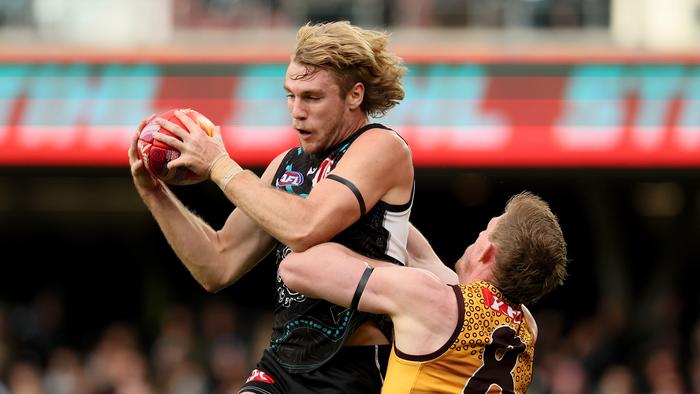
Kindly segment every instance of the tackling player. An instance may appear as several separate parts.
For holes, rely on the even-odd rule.
[[[537,337],[537,325],[524,303],[534,302],[564,282],[567,267],[566,245],[557,219],[543,200],[529,193],[522,193],[509,199],[503,214],[493,218],[455,265],[460,285],[446,285],[430,272],[420,269],[396,267],[370,260],[334,243],[321,244],[303,253],[289,255],[280,265],[280,274],[289,287],[309,297],[323,298],[337,304],[372,313],[388,314],[393,319],[395,336],[383,393],[487,393],[493,385],[503,393],[525,393],[532,379],[534,350]]]

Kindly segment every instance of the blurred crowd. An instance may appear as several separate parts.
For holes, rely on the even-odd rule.
[[[69,339],[60,296],[54,292],[41,292],[30,305],[4,305],[0,310],[0,363],[4,387],[0,388],[0,393],[31,394],[171,393],[176,394],[217,393],[235,393],[245,380],[267,343],[271,324],[268,313],[248,314],[244,322],[240,322],[237,307],[225,301],[213,300],[201,305],[172,305],[163,310],[153,336],[135,321],[113,321],[104,326],[92,340]]]
[[[198,305],[172,305],[162,310],[152,336],[135,322],[113,321],[103,327],[93,340],[68,342],[60,295],[41,291],[31,303],[24,305],[4,305],[0,310],[0,393],[29,394],[90,394],[115,393],[212,394],[235,393],[245,380],[267,343],[271,322],[269,313],[264,310],[242,312],[235,304],[218,298]],[[610,299],[603,303],[598,313],[588,316],[573,314],[573,319],[568,319],[565,311],[532,307],[540,329],[534,378],[529,393],[569,394],[590,393],[605,394],[648,393],[700,393],[700,320],[690,312],[694,307],[670,290],[655,300],[649,311],[634,317],[620,300]],[[689,315],[694,321],[688,325]]]
[[[608,300],[595,315],[588,317],[581,316],[567,324],[562,319],[560,311],[543,311],[536,316],[540,330],[536,355],[535,378],[530,392],[578,394],[583,393],[610,394],[644,393],[667,394],[700,393],[700,321],[691,322],[688,329],[682,315],[689,312],[675,293],[670,290],[655,302],[649,311],[641,316],[632,316],[631,308],[627,309],[619,300]]]
[[[370,0],[172,0],[176,26],[182,28],[268,28],[296,26],[307,21],[316,21],[345,19],[361,25],[396,27],[552,27],[556,28],[605,27],[609,22],[610,0]],[[33,12],[38,3],[46,0],[0,0],[0,25],[20,26],[33,24]],[[83,1],[79,0],[47,0],[55,4],[59,1]]]
[[[553,27],[558,28],[603,27],[609,23],[609,0],[381,0],[377,1],[357,0],[293,0],[289,1],[269,0],[176,0],[176,25],[184,27],[208,26],[229,27],[287,27],[310,21],[318,22],[343,19],[352,21],[357,24],[369,26],[386,26],[391,28],[412,27],[428,28],[433,27],[489,27],[493,28],[508,27]]]

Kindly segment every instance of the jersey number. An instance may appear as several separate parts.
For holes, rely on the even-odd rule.
[[[468,381],[463,390],[463,394],[486,394],[492,385],[496,385],[500,387],[502,393],[512,393],[514,390],[514,383],[511,372],[515,366],[518,355],[525,351],[525,345],[521,340],[513,329],[507,326],[502,326],[493,331],[491,343],[485,347],[483,364]]]

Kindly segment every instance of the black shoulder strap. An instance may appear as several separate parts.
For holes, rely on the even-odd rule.
[[[377,123],[372,123],[364,126],[354,132],[352,136],[348,138],[345,142],[352,142],[365,132],[371,129],[377,128],[394,131],[393,130],[381,124]]]

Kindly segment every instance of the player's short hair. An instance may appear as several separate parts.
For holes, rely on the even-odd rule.
[[[291,57],[292,61],[307,66],[307,72],[298,78],[303,78],[322,69],[328,70],[334,75],[343,96],[359,81],[365,86],[365,92],[361,108],[367,114],[374,117],[381,117],[404,98],[404,91],[401,80],[406,71],[401,59],[387,50],[388,33],[364,29],[353,25],[345,21],[303,25],[297,32],[297,45]]]
[[[539,197],[529,192],[523,192],[510,198],[504,212],[492,234],[490,240],[497,246],[496,262],[493,274],[497,286],[510,302],[524,304],[536,301],[563,283],[566,276],[567,260],[567,246],[557,218],[551,210],[548,204]]]

